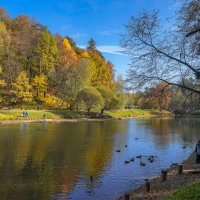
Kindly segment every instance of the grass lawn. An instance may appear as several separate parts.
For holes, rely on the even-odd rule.
[[[87,117],[87,112],[80,112],[78,113],[73,111],[61,110],[28,110],[29,115],[28,116],[27,118],[23,117],[22,116],[22,110],[18,109],[14,110],[0,110],[0,120],[22,120],[27,119],[34,120],[43,119],[43,115],[45,114],[47,119],[77,119],[83,117]],[[106,111],[105,114],[112,116],[110,117],[118,118],[122,118],[140,116],[145,116],[156,115],[161,114],[170,115],[170,112],[164,111],[162,113],[158,111],[154,110],[142,110],[136,109],[134,110],[120,110]]]
[[[194,183],[188,186],[184,187],[177,191],[175,193],[164,198],[164,200],[200,200],[200,182],[196,182],[198,183]]]
[[[72,111],[68,111],[62,110],[63,111],[51,110],[38,110],[40,111],[34,110],[28,110],[29,116],[28,114],[28,118],[26,118],[22,117],[22,110],[0,110],[0,120],[19,120],[28,119],[32,120],[43,119],[43,115],[45,114],[47,119],[74,119],[82,117],[79,114]]]
[[[111,116],[117,118],[121,118],[119,117],[123,118],[130,117],[143,116],[158,115],[162,114],[170,116],[171,113],[167,111],[163,111],[161,112],[157,110],[146,110],[135,109],[131,110],[120,110],[106,111],[105,113]]]

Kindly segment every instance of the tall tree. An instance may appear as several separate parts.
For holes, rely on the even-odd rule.
[[[36,99],[45,98],[45,96],[47,89],[48,83],[47,78],[44,74],[40,74],[42,75],[36,76],[34,77],[32,82],[32,86],[35,91],[35,93]]]
[[[88,45],[87,51],[89,54],[91,61],[92,59],[93,65],[92,70],[91,83],[93,87],[103,86],[111,89],[112,88],[114,87],[113,81],[114,77],[113,66],[111,63],[112,62],[106,62],[106,61],[103,55],[97,50],[95,46],[91,45],[90,43],[94,44],[93,39],[91,40],[93,41],[89,41],[89,47]]]
[[[96,43],[94,39],[92,38],[88,41],[88,45],[87,49],[90,50],[95,50],[96,48]]]
[[[32,69],[31,56],[32,50],[34,47],[35,42],[38,36],[41,31],[37,26],[36,28],[36,23],[29,18],[28,16],[24,15],[19,15],[17,18],[12,21],[12,33],[11,35],[15,53],[16,55],[16,59],[18,62],[18,68],[21,67],[20,71],[21,70],[25,70],[29,76],[30,78],[30,82],[31,82],[33,74]]]
[[[200,4],[199,0],[182,0],[180,1],[181,5],[181,8],[178,13],[180,18],[180,30],[185,32],[187,38],[188,37],[192,42],[194,47],[199,55],[200,55]]]
[[[45,31],[41,33],[40,34],[38,38],[37,38],[35,46],[32,53],[32,59],[36,61],[34,64],[35,66],[35,72],[37,75],[41,75],[42,73],[45,75],[47,75],[49,71],[54,70],[56,65],[58,61],[59,56],[56,39],[51,35],[49,31]]]
[[[128,73],[128,80],[132,85],[133,87],[137,87],[143,88],[151,84],[155,84],[162,81],[170,85],[178,86],[196,93],[200,94],[200,90],[198,86],[198,81],[200,77],[200,68],[199,70],[200,61],[199,56],[196,54],[191,41],[186,40],[186,36],[185,33],[178,31],[173,31],[168,28],[162,27],[159,17],[157,12],[149,13],[145,11],[138,17],[131,17],[130,21],[126,26],[126,33],[122,37],[122,45],[126,50],[127,54],[131,56],[132,60],[131,67]],[[194,87],[190,87],[185,84],[184,80],[191,77],[196,78],[195,82]]]

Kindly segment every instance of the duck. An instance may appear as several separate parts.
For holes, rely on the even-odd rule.
[[[145,163],[140,161],[140,166],[146,166],[146,164]]]
[[[149,162],[152,163],[155,161],[152,159],[150,159]]]
[[[125,162],[123,163],[127,164],[131,161],[125,160]]]
[[[129,145],[125,145],[126,149],[128,146]]]
[[[148,156],[148,161],[151,163],[155,162],[154,161],[154,156],[150,156],[149,158]]]
[[[121,150],[116,150],[116,152],[121,152]]]
[[[134,159],[134,157],[130,159],[130,162],[134,162],[135,157]]]
[[[136,158],[141,159],[142,157],[142,155],[138,155],[140,156],[136,156]]]

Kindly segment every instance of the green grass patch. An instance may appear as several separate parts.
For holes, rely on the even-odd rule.
[[[192,111],[191,114],[194,115],[200,115],[200,110],[194,110],[196,111]]]
[[[47,119],[76,119],[81,117],[80,114],[77,113],[72,111],[68,111],[46,110],[39,110],[41,111],[33,110],[28,110],[29,115],[27,116],[29,117],[22,117],[22,110],[4,110],[0,111],[0,120],[22,120],[27,119],[34,120],[43,119],[44,114],[45,114]]]
[[[26,120],[24,119],[34,120],[43,119],[44,114],[45,114],[47,119],[76,119],[84,117],[88,117],[87,114],[87,112],[78,112],[63,110],[28,110],[29,115],[27,116],[29,117],[22,117],[22,110],[0,110],[0,120]],[[119,118],[123,118],[141,116],[159,115],[162,114],[168,115],[171,113],[166,111],[162,112],[162,113],[156,110],[143,110],[135,109],[133,110],[120,110],[106,111],[105,114],[112,116],[110,117]]]
[[[124,118],[129,117],[146,116],[155,115],[159,115],[163,114],[164,115],[169,115],[167,116],[171,115],[171,113],[167,111],[163,111],[161,112],[157,110],[146,110],[134,109],[130,110],[126,109],[127,110],[120,110],[106,111],[105,113],[115,118]]]
[[[196,182],[198,183],[194,183],[190,185],[184,187],[180,189],[171,195],[168,196],[163,199],[166,200],[199,200],[200,198],[200,182]]]

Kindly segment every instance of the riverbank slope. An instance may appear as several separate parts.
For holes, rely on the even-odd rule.
[[[162,199],[171,200],[175,199],[178,200],[180,199],[173,195],[174,192],[183,192],[189,190],[186,188],[182,188],[186,186],[190,187],[194,187],[192,186],[187,186],[194,183],[199,184],[198,181],[200,181],[200,173],[195,174],[187,173],[186,172],[181,175],[178,175],[178,167],[176,166],[169,169],[168,170],[168,176],[166,181],[165,182],[161,182],[161,180],[160,176],[152,179],[151,181],[150,179],[150,186],[151,190],[150,192],[146,192],[145,184],[141,185],[140,187],[129,192],[130,198],[132,200],[160,200]],[[195,163],[195,154],[193,153],[189,158],[182,163],[184,166],[184,170],[195,170],[200,168],[200,165],[196,164]],[[123,197],[119,198],[121,199],[121,200],[126,198]],[[197,195],[192,193],[189,195]]]

